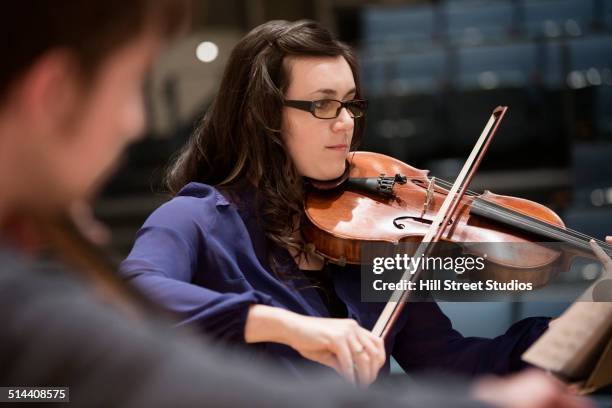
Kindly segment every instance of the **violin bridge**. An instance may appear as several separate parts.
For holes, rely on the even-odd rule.
[[[421,214],[421,218],[424,218],[425,215],[429,209],[432,202],[435,186],[435,177],[432,177],[432,178],[429,182],[427,189],[427,193],[425,203],[424,201],[422,212]]]

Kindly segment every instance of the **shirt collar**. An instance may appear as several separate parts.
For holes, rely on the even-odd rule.
[[[213,196],[215,200],[215,206],[227,206],[231,204],[228,199],[215,188],[209,185],[201,183],[195,182],[190,182],[183,187],[177,194],[177,196],[187,196],[203,198],[207,196]]]

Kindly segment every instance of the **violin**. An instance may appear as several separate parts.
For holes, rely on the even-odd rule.
[[[342,264],[360,264],[364,246],[373,243],[415,243],[419,245],[412,256],[416,258],[429,255],[437,242],[448,242],[458,245],[467,254],[486,258],[487,267],[479,271],[470,271],[470,279],[488,278],[503,282],[514,280],[538,287],[545,285],[559,269],[566,270],[577,255],[596,259],[589,244],[593,238],[565,227],[560,217],[547,207],[525,199],[495,194],[489,191],[479,194],[469,191],[468,187],[490,144],[508,107],[500,106],[494,109],[483,131],[454,183],[428,178],[428,171],[417,169],[392,157],[370,152],[352,152],[345,172],[339,179],[326,182],[310,181],[312,188],[306,192],[304,207],[305,218],[302,233],[307,245],[332,262]],[[372,331],[383,339],[387,336],[412,292],[404,289],[396,289],[383,310]],[[421,279],[422,267],[414,271],[405,270],[402,278],[415,282]],[[599,241],[599,246],[612,257],[612,245]],[[521,244],[504,246],[501,251],[499,243]],[[547,242],[562,243],[551,248]]]
[[[345,179],[331,189],[311,188],[306,194],[304,209],[306,220],[302,232],[306,241],[314,245],[318,253],[336,264],[362,264],[361,256],[364,245],[375,243],[420,243],[431,224],[448,192],[450,183],[428,176],[428,171],[415,168],[394,158],[377,153],[357,151],[351,154]],[[560,217],[552,210],[538,203],[520,198],[495,194],[489,191],[479,194],[469,192],[462,198],[457,212],[440,241],[457,244],[472,255],[480,256],[487,252],[486,278],[501,281],[531,282],[535,287],[544,286],[553,276],[555,262],[569,265],[576,255],[595,259],[589,245],[591,237],[566,228]],[[542,242],[560,242],[566,244],[563,251],[543,246]],[[521,244],[504,246],[504,251],[494,250],[497,243]],[[611,255],[612,249],[609,244],[599,242],[600,246]],[[482,245],[465,245],[470,243],[482,243]],[[483,276],[472,275],[476,280]]]

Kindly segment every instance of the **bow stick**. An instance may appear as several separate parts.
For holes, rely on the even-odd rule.
[[[504,106],[498,106],[493,111],[485,127],[448,194],[441,207],[412,258],[424,257],[429,254],[434,244],[439,241],[456,212],[460,203],[492,140],[502,119],[508,108]],[[372,330],[374,334],[385,339],[410,297],[411,291],[407,290],[396,289],[387,303]],[[412,282],[419,281],[422,270],[421,262],[414,271],[407,269],[403,272],[401,280],[408,280]]]

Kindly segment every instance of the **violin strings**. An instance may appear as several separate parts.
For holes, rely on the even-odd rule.
[[[558,229],[558,227],[539,224],[542,221],[533,220],[517,214],[507,213],[503,210],[498,210],[485,204],[485,205],[476,204],[476,208],[485,208],[490,211],[498,214],[506,219],[510,220],[522,226],[532,227],[536,231],[544,233],[549,236],[551,236],[562,241],[571,242],[579,246],[585,246],[589,245],[581,237],[577,237],[563,230]]]
[[[572,233],[576,235],[580,236],[588,240],[593,239],[595,239],[594,238],[575,230],[570,229],[572,228],[568,228],[566,229],[561,229],[560,233],[561,232],[565,232]],[[510,211],[514,212],[518,215],[524,216],[528,217],[527,216],[515,210],[505,209],[506,211]],[[451,185],[448,181],[442,180],[440,180],[442,185],[447,186]],[[550,227],[559,228],[559,227],[552,225],[550,225]],[[505,214],[503,213],[505,212],[501,211],[497,213],[500,214]],[[606,243],[604,242],[599,240],[595,240],[600,242],[601,243]],[[471,191],[469,192],[473,194],[478,195]],[[475,204],[477,203],[476,201]]]
[[[545,232],[554,235],[555,238],[562,238],[585,246],[589,245],[585,242],[594,238],[569,228],[566,230],[554,225],[548,225],[543,221],[537,219],[533,219],[528,216],[514,210],[504,209],[498,209],[488,205],[486,201],[481,203],[477,202],[474,202],[474,206],[479,209],[486,209],[505,219],[520,223],[524,226],[529,226],[538,231]],[[608,244],[599,240],[594,240],[606,246]]]
[[[584,242],[580,241],[580,239],[587,241],[593,239],[597,242],[605,247],[609,245],[605,242],[592,237],[570,228],[562,229],[559,227],[552,225],[543,227],[526,218],[529,217],[514,210],[505,209],[505,212],[488,206],[484,206],[476,201],[472,204],[477,208],[481,209],[486,208],[490,211],[503,218],[510,219],[514,221],[520,222],[524,225],[532,226],[535,229],[539,231],[545,231],[550,234],[554,234],[555,238],[562,240],[568,240],[565,236],[570,236],[569,240],[580,246],[589,245]],[[435,183],[447,188],[451,187],[452,183],[442,179],[436,179]],[[478,194],[468,189],[466,195],[476,197]],[[550,232],[554,228],[558,229],[558,232]],[[509,214],[510,211],[514,212],[516,214]],[[429,181],[428,177],[423,179]]]
[[[610,244],[592,237],[570,228],[562,229],[558,226],[550,225],[543,226],[534,220],[530,219],[529,216],[522,214],[515,210],[506,209],[500,210],[492,206],[482,204],[474,200],[473,207],[481,209],[485,209],[499,216],[503,219],[514,221],[525,226],[529,226],[538,231],[544,232],[561,241],[566,241],[571,242],[579,246],[588,246],[588,243],[584,242],[593,239],[598,243],[606,247]],[[434,183],[446,188],[451,187],[453,183],[437,178]],[[465,194],[473,197],[478,196],[478,194],[468,189]]]
[[[493,209],[489,206],[483,203],[476,203],[476,208],[487,208],[488,210],[492,210],[497,214],[512,220],[520,222],[524,225],[530,225],[540,231],[545,231],[555,233],[556,236],[567,236],[575,240],[582,240],[582,243],[586,244],[586,241],[593,239],[601,244],[608,245],[608,244],[604,242],[577,231],[570,228],[564,229],[558,226],[552,225],[543,225],[547,222],[536,219],[534,219],[517,211],[505,209],[501,210]]]
[[[536,232],[540,232],[544,234],[560,240],[572,243],[587,248],[589,247],[587,241],[593,238],[581,233],[579,233],[571,229],[565,230],[553,225],[548,225],[544,222],[536,219],[531,219],[527,216],[517,213],[510,212],[506,210],[499,210],[484,203],[473,203],[474,207],[478,209],[486,209],[492,213],[506,220],[513,221],[521,226],[530,227]],[[594,240],[605,248],[608,248],[609,244],[596,239]]]

